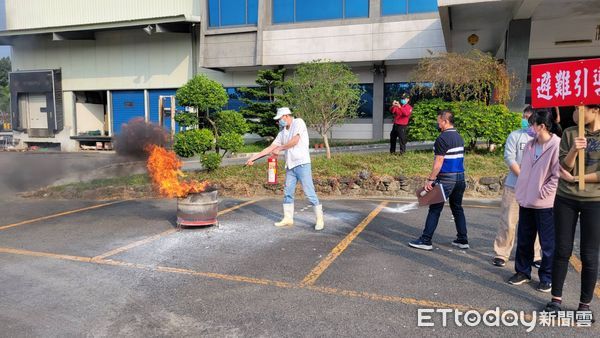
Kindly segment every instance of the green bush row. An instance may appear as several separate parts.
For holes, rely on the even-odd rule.
[[[409,128],[409,140],[414,141],[428,141],[435,140],[439,134],[437,127],[437,113],[442,110],[448,109],[454,113],[455,121],[455,126],[464,139],[466,144],[473,148],[478,140],[502,146],[505,142],[509,134],[520,127],[521,114],[512,112],[504,105],[487,105],[478,101],[447,102],[440,99],[432,99],[418,102],[414,105]]]

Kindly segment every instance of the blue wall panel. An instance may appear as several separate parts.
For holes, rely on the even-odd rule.
[[[123,124],[129,122],[132,118],[139,117],[144,118],[145,114],[144,101],[144,91],[112,91],[113,132],[115,135],[120,133]]]

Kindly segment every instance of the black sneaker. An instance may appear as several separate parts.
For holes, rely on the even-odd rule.
[[[409,246],[414,248],[431,251],[433,247],[431,243],[429,242],[430,243],[425,242],[419,238],[419,239],[409,242]]]
[[[557,313],[561,311],[562,311],[561,306],[561,304],[553,301],[552,301],[548,303],[547,303],[543,311],[545,312],[552,313]]]
[[[516,272],[508,281],[508,283],[514,285],[521,285],[521,284],[529,282],[531,279],[524,274],[520,272]]]
[[[540,260],[536,261],[534,261],[532,265],[534,267],[538,269],[542,266],[541,265],[542,261]]]
[[[467,240],[457,240],[459,239],[455,240],[451,243],[452,245],[457,247],[461,249],[469,249],[469,245]]]
[[[503,267],[506,265],[506,261],[504,259],[500,258],[494,258],[494,261],[493,259],[492,263],[494,266]]]
[[[541,292],[546,292],[544,293],[550,292],[552,288],[552,284],[551,283],[543,282],[539,282],[538,287],[537,285],[537,290]]]

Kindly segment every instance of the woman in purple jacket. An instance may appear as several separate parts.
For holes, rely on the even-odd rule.
[[[542,261],[538,272],[540,280],[536,290],[543,292],[550,292],[552,285],[552,264],[555,242],[553,207],[560,174],[559,153],[560,138],[552,133],[555,123],[550,110],[536,110],[529,119],[534,139],[526,144],[521,165],[521,172],[517,180],[515,191],[516,200],[519,204],[519,221],[517,233],[517,248],[515,258],[515,268],[516,272],[507,282],[511,284],[518,285],[531,281],[531,268],[534,258],[534,244],[537,233],[542,251]]]

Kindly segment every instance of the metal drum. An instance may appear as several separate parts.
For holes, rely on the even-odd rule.
[[[178,226],[206,226],[216,224],[217,222],[218,207],[217,190],[205,192],[189,194],[187,197],[178,199],[177,208],[177,222]]]

